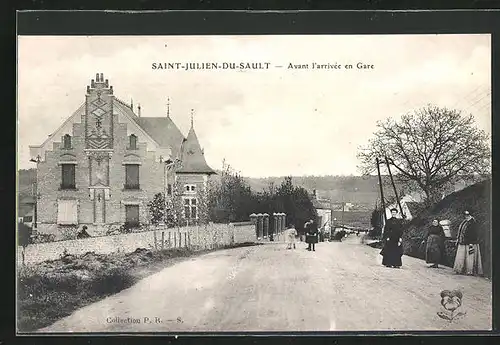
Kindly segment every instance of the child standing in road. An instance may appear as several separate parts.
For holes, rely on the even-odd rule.
[[[285,236],[287,243],[287,249],[292,249],[292,245],[294,250],[295,248],[296,250],[295,238],[296,240],[297,233],[296,228],[295,230],[294,224],[290,224],[287,229],[285,235]]]

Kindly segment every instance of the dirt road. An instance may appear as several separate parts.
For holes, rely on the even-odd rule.
[[[188,331],[209,332],[218,331],[319,331],[430,330],[487,330],[491,328],[492,283],[483,278],[454,275],[449,268],[429,269],[423,261],[404,256],[402,269],[393,269],[380,266],[381,258],[378,250],[359,243],[359,238],[355,236],[344,242],[319,243],[315,252],[306,251],[304,243],[299,243],[296,250],[286,250],[284,245],[277,243],[219,251],[181,262],[143,280],[134,286],[106,299],[79,310],[40,332],[184,332]],[[438,317],[437,312],[442,311],[440,292],[445,289],[460,289],[463,293],[462,311],[467,313],[463,318],[450,322]]]

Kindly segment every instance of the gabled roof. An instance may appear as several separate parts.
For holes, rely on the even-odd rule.
[[[205,159],[203,150],[202,150],[193,126],[191,128],[186,139],[183,142],[181,148],[181,154],[180,158],[182,162],[182,166],[175,172],[179,173],[197,173],[212,174],[216,174],[214,170],[208,166]]]
[[[134,121],[142,128],[162,147],[170,147],[172,151],[172,157],[177,157],[180,152],[181,145],[184,139],[184,137],[181,132],[171,119],[170,117],[133,117]]]

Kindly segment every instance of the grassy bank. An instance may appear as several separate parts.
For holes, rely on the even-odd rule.
[[[31,332],[49,325],[83,307],[130,287],[143,278],[164,268],[190,257],[202,255],[214,250],[195,251],[187,249],[172,249],[156,251],[139,248],[135,252],[126,254],[118,253],[103,255],[89,252],[80,256],[66,255],[57,260],[43,262],[33,266],[21,268],[18,273],[18,305],[18,322],[17,326],[19,332]],[[226,249],[238,247],[256,245],[256,243],[244,243],[221,248]]]

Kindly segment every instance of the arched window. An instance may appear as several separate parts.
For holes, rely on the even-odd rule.
[[[63,136],[63,148],[66,149],[71,149],[72,147],[71,140],[71,136],[68,134],[67,134]]]
[[[137,148],[137,136],[133,134],[132,133],[129,137],[129,149],[134,150],[138,149]]]

